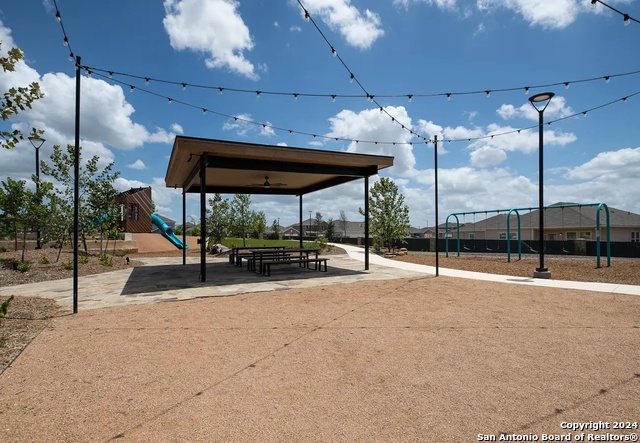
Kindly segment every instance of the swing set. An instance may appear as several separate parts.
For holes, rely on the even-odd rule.
[[[484,229],[485,250],[488,252],[494,252],[489,246],[487,235],[488,223],[488,214],[496,212],[499,217],[501,212],[506,212],[506,238],[508,262],[511,262],[511,228],[510,224],[512,213],[515,213],[517,217],[517,234],[516,238],[518,249],[518,260],[521,260],[522,244],[526,246],[532,254],[539,252],[521,239],[521,230],[520,215],[519,211],[529,211],[529,230],[533,239],[533,231],[531,214],[534,208],[528,207],[523,208],[499,209],[493,210],[451,213],[447,217],[445,223],[445,232],[449,232],[449,217],[455,217],[456,224],[457,255],[460,256],[461,243],[460,232],[460,224],[458,216],[462,215],[465,222],[467,215],[473,215],[473,226],[475,231],[476,227],[475,214],[485,214]],[[601,268],[601,235],[600,212],[604,208],[606,219],[606,233],[607,239],[606,243],[607,263],[608,268],[611,264],[610,239],[610,219],[608,206],[604,203],[587,203],[575,204],[574,203],[561,205],[544,207],[543,210],[552,209],[561,209],[561,228],[563,237],[562,246],[562,252],[566,254],[572,254],[567,248],[568,239],[565,231],[564,212],[564,208],[573,208],[577,207],[579,212],[579,235],[582,228],[582,207],[596,207],[596,221],[595,225],[596,233],[596,256],[597,268]],[[464,251],[476,251],[475,232],[472,241],[472,249],[468,248],[465,240]],[[445,241],[445,248],[446,257],[449,257],[449,242]],[[498,231],[500,227],[500,219],[498,219]],[[499,242],[496,250],[500,250]]]

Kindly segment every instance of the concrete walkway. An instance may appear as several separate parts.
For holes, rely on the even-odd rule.
[[[551,288],[559,288],[633,295],[640,295],[640,286],[605,283],[539,279],[509,276],[505,275],[490,274],[445,268],[439,267],[439,275],[460,278],[506,283],[527,285]],[[392,260],[373,254],[369,255],[370,264],[387,267],[411,271],[423,274],[430,274],[435,276],[436,270],[434,266],[430,266],[415,264]],[[364,249],[348,245],[338,244],[333,245],[344,249],[352,259],[364,262],[365,258]]]

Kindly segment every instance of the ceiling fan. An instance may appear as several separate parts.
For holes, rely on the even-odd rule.
[[[253,183],[249,186],[257,186],[262,187],[265,189],[267,189],[275,187],[280,187],[287,186],[287,184],[283,183],[273,183],[269,182],[269,177],[265,175],[265,179],[264,183]]]

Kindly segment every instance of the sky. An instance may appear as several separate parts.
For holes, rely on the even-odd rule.
[[[84,159],[98,154],[102,166],[112,162],[121,175],[115,185],[120,190],[151,185],[158,213],[181,222],[181,191],[166,187],[164,180],[175,135],[295,147],[394,156],[394,166],[380,173],[394,180],[408,205],[413,227],[434,225],[434,137],[438,137],[438,205],[441,223],[452,212],[538,206],[538,113],[527,99],[543,91],[555,94],[544,113],[544,205],[560,202],[603,203],[640,214],[640,71],[640,22],[624,26],[622,16],[591,0],[256,0],[151,0],[95,2],[58,0],[59,22],[53,0],[31,0],[0,3],[0,52],[18,46],[26,56],[13,73],[0,73],[0,91],[38,81],[45,96],[30,109],[1,124],[2,129],[19,128],[28,133],[33,126],[45,130],[41,159],[48,159],[54,146],[75,143],[75,63],[68,58],[71,50],[88,69],[82,71],[80,135]],[[363,204],[363,181],[357,181],[304,196],[304,210],[336,220],[344,210],[349,220],[361,220],[358,210]],[[30,179],[35,172],[35,152],[27,140],[12,150],[0,150],[0,179]],[[286,226],[298,220],[298,198],[291,196],[253,196],[251,208]],[[640,21],[640,0],[609,0],[605,2]],[[199,220],[199,201],[194,194],[187,199],[188,219]],[[70,45],[64,45],[63,27]]]

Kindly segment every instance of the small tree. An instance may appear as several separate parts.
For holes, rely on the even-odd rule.
[[[209,245],[213,243],[221,243],[223,239],[227,237],[230,225],[230,205],[227,199],[222,198],[221,194],[217,193],[213,197],[208,200],[210,208],[207,209],[208,216],[206,222],[209,237],[208,241]]]
[[[262,210],[257,212],[252,212],[252,230],[256,238],[263,238],[267,228],[267,222],[265,213]]]
[[[274,219],[271,227],[272,233],[274,237],[274,239],[278,240],[280,237],[280,227],[277,219]]]
[[[113,184],[119,175],[119,172],[112,172],[113,162],[101,170],[98,165],[100,157],[95,155],[81,167],[79,181],[80,198],[79,205],[79,221],[85,252],[87,252],[86,237],[86,231],[97,232],[103,216],[109,215],[113,204],[113,197],[116,193]],[[71,220],[73,220],[73,207],[74,179],[73,168],[75,156],[75,149],[74,145],[68,145],[65,153],[59,145],[55,145],[51,157],[52,166],[41,161],[41,169],[44,175],[49,175],[60,184],[56,189],[56,194],[59,209],[63,214],[67,222],[67,226],[71,226]],[[69,230],[64,228],[63,233]]]
[[[316,236],[320,236],[321,235],[323,218],[322,214],[320,212],[316,212],[315,216],[314,225],[314,229],[316,232]]]
[[[404,196],[400,194],[397,185],[389,178],[382,177],[379,181],[374,184],[371,190],[369,198],[369,203],[371,226],[371,233],[374,238],[379,238],[389,247],[391,247],[393,239],[400,239],[405,237],[409,232],[410,223],[409,218],[409,210],[407,206],[404,202]],[[363,209],[359,208],[360,215],[364,215]]]
[[[341,209],[339,219],[340,227],[343,233],[343,236],[346,237],[348,220],[346,214],[343,209],[342,211]]]
[[[34,226],[40,226],[45,224],[49,211],[48,207],[42,204],[43,200],[48,196],[53,186],[49,183],[43,183],[37,191],[32,191],[26,188],[26,181],[16,181],[8,178],[6,182],[2,182],[3,189],[0,189],[0,207],[4,210],[1,219],[3,224],[5,224],[14,237],[14,249],[17,250],[18,245],[17,243],[18,235],[21,234],[23,243],[21,260],[24,261],[26,252],[26,238],[28,233],[31,232]]]
[[[13,115],[32,107],[33,102],[44,96],[37,82],[34,82],[25,87],[13,87],[4,93],[0,101],[0,110],[3,122],[7,120]],[[0,56],[0,64],[4,72],[14,72],[16,63],[23,59],[24,55],[19,48],[11,48],[6,57]],[[12,131],[0,131],[0,146],[6,149],[10,149],[16,146],[24,137],[20,130],[16,129]],[[44,131],[34,130],[33,135],[41,135]],[[2,43],[0,40],[0,49]]]
[[[325,235],[328,240],[329,241],[333,241],[333,240],[335,236],[335,222],[332,217],[327,222],[327,228],[325,232]]]
[[[250,230],[252,218],[250,208],[250,204],[251,202],[249,194],[235,194],[234,198],[230,206],[230,213],[232,225],[232,231],[234,235],[242,237],[243,241],[243,246],[246,246],[246,235]]]

